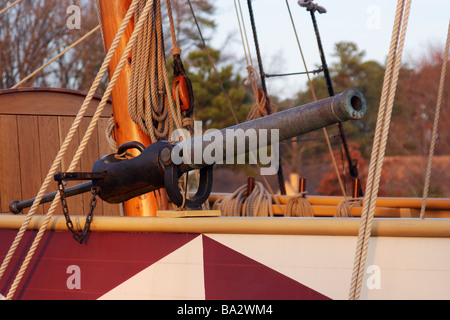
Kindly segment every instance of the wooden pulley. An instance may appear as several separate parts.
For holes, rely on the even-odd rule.
[[[184,114],[184,116],[189,117],[191,116],[194,110],[194,95],[192,85],[190,80],[185,70],[179,54],[175,54],[174,57],[173,67],[174,69],[174,79],[173,83],[172,92],[175,101],[177,100],[177,96],[179,96],[181,110]],[[176,93],[178,89],[178,94]]]
[[[180,101],[180,105],[181,111],[189,111],[191,107],[189,95],[189,90],[187,82],[185,76],[180,76],[174,77],[172,92],[173,90],[173,96],[176,101],[177,99],[177,93],[176,91],[178,87],[178,92]]]

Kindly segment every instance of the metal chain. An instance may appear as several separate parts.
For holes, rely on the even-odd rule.
[[[66,224],[69,230],[72,234],[74,239],[81,244],[82,244],[85,239],[90,231],[90,226],[93,220],[93,214],[95,209],[97,205],[97,197],[99,193],[100,189],[97,187],[92,187],[91,192],[93,196],[90,202],[90,207],[89,212],[86,218],[84,229],[80,232],[75,231],[75,229],[70,217],[67,201],[65,195],[65,191],[64,184],[61,179],[58,183],[58,189],[60,193],[61,197],[60,196],[63,212],[66,220]]]

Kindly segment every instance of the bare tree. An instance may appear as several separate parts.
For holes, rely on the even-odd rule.
[[[1,83],[0,88],[9,88],[13,86],[88,32],[99,23],[94,1],[88,0],[25,0],[0,17],[0,65]],[[83,90],[88,90],[100,67],[105,55],[101,33],[97,32],[82,43],[25,83],[24,86],[49,86]],[[186,53],[200,45],[198,33],[189,7],[184,0],[171,0],[178,43]],[[192,0],[192,5],[202,28],[209,29],[214,27],[212,16],[214,12],[214,6],[211,0]],[[71,14],[66,11],[70,5],[76,5],[80,8],[81,16],[80,28],[71,29],[66,26]],[[163,5],[164,24],[165,34],[169,42],[170,32],[165,1],[161,0]],[[0,8],[6,7],[12,1],[0,0]],[[171,48],[170,41],[166,47],[168,53]],[[105,87],[106,79],[99,90]]]
[[[68,30],[66,27],[66,10],[69,0],[52,0],[30,1],[28,0],[18,4],[0,17],[0,57],[1,88],[10,88],[39,67],[62,46],[66,44]],[[29,80],[27,85],[35,84],[45,86],[50,85],[58,80],[54,78],[55,71],[55,67],[50,67],[45,70],[37,77]],[[5,8],[10,2],[10,1],[0,0],[0,7]]]

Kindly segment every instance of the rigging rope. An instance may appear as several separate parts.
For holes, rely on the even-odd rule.
[[[236,124],[239,124],[239,121],[235,112],[233,108],[230,100],[220,79],[220,77],[213,60],[209,49],[203,36],[197,17],[195,13],[192,5],[191,0],[188,0],[189,7],[198,31],[205,51],[207,53],[208,59],[210,62],[222,92],[227,102],[227,105],[233,117]]]
[[[253,65],[253,61],[249,44],[240,0],[234,0],[234,4],[239,27],[240,31],[241,39],[247,65],[248,78],[245,84],[249,84],[252,90],[255,102],[250,111],[247,117],[247,121],[253,120],[259,118],[264,117],[277,111],[277,108],[274,107],[272,103],[268,103],[267,99],[265,95],[261,94],[257,84],[261,79]]]
[[[60,162],[64,154],[73,138],[75,133],[100,82],[108,68],[110,62],[133,15],[138,4],[139,0],[133,0],[112,44],[85,100],[47,176],[39,192],[6,257],[0,269],[0,278],[2,277],[30,222],[46,190],[58,168]],[[73,159],[69,168],[69,172],[74,170],[88,142],[90,137],[96,126],[104,107],[108,100],[114,86],[125,64],[140,30],[143,26],[145,19],[139,19],[134,31],[130,38],[129,42],[100,103],[97,110]],[[12,299],[17,288],[50,221],[60,198],[58,192],[56,197],[47,213],[23,263],[7,295],[8,300]],[[149,12],[153,4],[153,0],[149,0],[143,12],[143,17]]]
[[[248,9],[249,9],[250,20],[252,27],[254,41],[259,68],[260,69],[261,85],[262,90],[261,95],[257,94],[258,101],[262,101],[263,97],[265,100],[264,106],[266,109],[267,114],[270,114],[271,108],[271,101],[269,97],[265,79],[265,72],[264,72],[258,37],[257,32],[253,9],[252,2],[251,0],[247,0]],[[281,195],[286,195],[286,187],[285,182],[282,162],[281,155],[279,155],[279,166],[277,172],[278,184]],[[259,106],[256,107],[259,108]]]
[[[228,96],[220,79],[220,77],[216,68],[208,47],[202,33],[199,23],[192,6],[191,0],[187,0],[193,17],[201,39],[205,52],[207,53],[208,59],[210,62],[218,82],[222,92],[227,102],[228,107],[233,116],[235,123],[239,125],[239,121],[233,108],[230,100]],[[263,181],[267,188],[267,189],[271,195],[274,195],[273,189],[272,189],[265,176],[262,176]],[[278,198],[274,197],[277,206],[281,209],[281,207]],[[250,153],[250,155],[255,161],[257,163],[255,158],[254,153]],[[259,164],[255,165],[259,168]]]
[[[309,85],[314,101],[317,101],[317,97],[313,86],[304,55],[297,31],[291,11],[288,1],[286,0],[286,4],[290,17],[294,32],[297,42],[300,53],[306,73],[308,80]],[[339,183],[340,187],[346,202],[347,200],[347,194],[343,183],[341,177],[337,163],[333,151],[327,129],[323,127],[323,130],[327,144],[331,157],[333,164]]]
[[[358,300],[360,297],[365,268],[369,242],[371,235],[375,208],[379,187],[390,124],[395,95],[402,58],[403,51],[411,5],[411,0],[398,0],[397,8],[385,76],[381,98],[379,113],[375,134],[366,192],[358,237],[358,241],[353,272],[349,297],[350,300]]]
[[[23,1],[24,0],[18,0],[16,1],[10,5],[0,11],[0,15],[1,15],[6,12],[13,7],[17,5]]]
[[[436,141],[437,140],[438,132],[439,121],[443,97],[445,80],[447,71],[447,67],[449,55],[450,35],[450,22],[449,26],[446,44],[444,53],[442,69],[440,80],[438,95],[432,134],[429,156],[426,173],[421,210],[420,214],[420,218],[423,219],[425,218],[426,208],[429,191],[431,176],[432,167]]]
[[[94,28],[89,32],[78,40],[72,44],[56,56],[44,64],[39,68],[37,69],[32,73],[20,81],[14,86],[11,88],[18,88],[45,68],[65,54],[72,49],[85,40],[101,28],[99,24],[98,26]]]

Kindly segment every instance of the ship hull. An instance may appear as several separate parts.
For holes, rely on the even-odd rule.
[[[63,217],[57,217],[45,233],[15,294],[13,299],[30,300],[263,300],[348,300],[357,242],[358,219],[348,219],[228,218],[186,218],[176,219],[154,218],[98,218],[86,243],[79,245],[64,228]],[[450,239],[448,233],[448,219],[429,222],[402,220],[376,221],[367,256],[367,266],[361,293],[361,299],[450,299]],[[36,228],[40,222],[38,218],[32,222],[0,282],[0,294],[6,295],[37,232]],[[3,260],[17,234],[16,226],[23,220],[9,215],[0,230],[0,259]],[[395,224],[401,227],[396,230],[391,227]],[[80,216],[76,224],[83,220]]]

